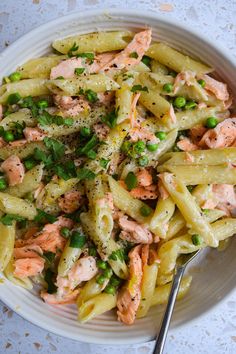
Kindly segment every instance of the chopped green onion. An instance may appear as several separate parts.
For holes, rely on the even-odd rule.
[[[161,141],[166,139],[166,133],[162,131],[158,131],[160,132],[156,132],[155,135],[155,136],[161,140]]]
[[[104,291],[105,293],[113,295],[117,292],[116,291],[115,287],[109,284],[105,287]]]
[[[1,221],[4,225],[11,226],[14,220],[15,221],[20,222],[25,221],[25,218],[18,215],[10,214],[6,214],[0,218],[0,223]]]
[[[73,231],[70,239],[70,244],[69,246],[73,248],[81,248],[85,245],[86,241],[86,237],[84,235],[77,231]]]
[[[57,217],[55,217],[55,216],[45,212],[46,211],[40,210],[42,209],[37,209],[37,214],[34,219],[34,221],[40,223],[44,224],[48,222],[51,223],[53,223],[57,221]]]
[[[123,249],[119,249],[117,250],[112,252],[110,256],[109,257],[110,260],[115,260],[113,261],[119,260],[123,261],[124,259],[124,251]]]
[[[206,84],[205,80],[201,79],[199,79],[198,82],[201,87],[204,88]]]
[[[60,230],[60,235],[65,238],[67,238],[65,239],[69,238],[70,234],[70,229],[66,227],[62,227]]]
[[[148,165],[149,161],[148,157],[146,156],[141,156],[138,160],[138,162],[139,166],[144,167]]]
[[[121,281],[119,278],[114,275],[113,275],[110,280],[109,284],[116,287],[120,285]]]
[[[21,95],[17,92],[15,93],[13,93],[8,96],[7,100],[7,104],[11,105],[15,104],[19,102],[21,98]]]
[[[48,251],[50,252],[45,252],[43,253],[43,257],[47,259],[45,260],[50,264],[54,261],[55,257],[56,254],[52,252]]]
[[[7,142],[11,142],[15,140],[15,138],[14,134],[10,131],[4,131],[3,135],[3,139]]]
[[[199,246],[203,243],[201,242],[203,241],[201,236],[197,234],[193,234],[195,235],[192,235],[191,240],[192,238],[192,242],[195,246]]]
[[[74,122],[73,118],[65,118],[63,124],[64,122],[64,125],[68,126],[72,126]]]
[[[129,172],[126,177],[125,179],[125,183],[129,191],[130,191],[134,188],[137,187],[138,183],[138,182],[137,178],[133,172]]]
[[[94,60],[94,53],[89,52],[87,53],[80,53],[75,56],[80,57],[88,59],[90,64],[92,64]]]
[[[163,85],[163,91],[169,93],[171,93],[173,90],[173,85],[171,83],[167,83]]]
[[[178,108],[182,108],[184,107],[186,103],[186,99],[184,97],[180,96],[175,98],[173,103],[174,107]]]
[[[93,247],[89,247],[89,255],[95,257],[97,254],[96,248],[92,246]]]
[[[205,123],[206,127],[212,129],[216,127],[218,123],[218,122],[217,118],[213,117],[209,117],[208,119],[207,117],[206,124]]]
[[[75,74],[79,76],[80,75],[85,71],[85,68],[81,68],[83,67],[79,68],[76,68],[75,70]]]
[[[140,209],[140,213],[142,216],[147,217],[152,213],[152,209],[147,205],[143,205]]]
[[[101,121],[110,127],[110,128],[114,128],[116,126],[118,114],[118,110],[116,110],[114,109],[105,116],[101,117]]]
[[[210,210],[208,209],[202,209],[203,213],[206,215],[208,215]]]
[[[138,57],[138,56],[137,52],[132,52],[129,56],[130,58],[134,58],[137,59]]]
[[[82,127],[80,131],[80,135],[84,137],[89,137],[91,134],[91,129],[88,127]]]
[[[141,86],[139,83],[138,85],[134,85],[131,89],[132,90],[130,91],[135,93],[139,91],[148,92],[148,88],[145,86]]]
[[[96,159],[97,153],[93,150],[89,150],[86,154],[87,157],[93,160]]]
[[[74,56],[73,52],[77,51],[79,48],[79,47],[76,43],[75,41],[72,46],[69,50],[67,54],[69,58],[70,57]]]
[[[9,75],[9,78],[11,82],[16,82],[20,80],[21,78],[21,73],[19,72],[13,72],[13,73]]]
[[[153,143],[147,143],[146,148],[147,146],[147,150],[151,152],[155,152],[158,148],[159,144],[155,143],[151,144]]]
[[[38,108],[43,109],[47,108],[49,105],[47,100],[41,100],[36,103],[36,104]]]
[[[100,161],[100,166],[105,169],[106,169],[110,161],[111,160],[107,159],[101,158]]]
[[[43,141],[44,141],[45,146],[51,151],[54,159],[56,161],[63,157],[65,152],[65,145],[59,141],[58,140],[47,137],[45,137]]]
[[[91,150],[98,144],[98,140],[96,135],[94,134],[86,144],[82,147],[77,148],[76,152],[78,156],[79,155],[85,155]]]
[[[0,178],[0,190],[2,190],[6,189],[8,184],[7,183],[6,179],[4,178]]]
[[[49,268],[48,268],[45,273],[45,275],[44,279],[47,284],[47,292],[50,294],[52,294],[56,292],[57,291],[57,287],[54,283],[55,273]]]
[[[100,259],[98,260],[97,261],[97,267],[100,269],[104,270],[108,268],[108,263]]]
[[[124,141],[121,147],[121,152],[125,153],[127,155],[129,152],[132,146],[132,143],[129,141]]]
[[[94,179],[96,175],[95,174],[95,173],[90,170],[86,168],[81,168],[81,169],[77,171],[77,178],[81,180],[85,179],[90,180]]]
[[[98,101],[98,98],[97,93],[90,89],[89,89],[85,91],[85,95],[86,97],[89,102],[94,103]]]

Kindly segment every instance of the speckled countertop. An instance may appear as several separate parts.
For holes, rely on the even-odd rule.
[[[99,8],[107,9],[116,7],[131,8],[141,8],[154,11],[166,17],[175,18],[187,24],[192,28],[196,28],[214,41],[221,42],[236,58],[236,0],[207,0],[203,1],[197,0],[160,1],[154,0],[81,0],[0,0],[0,50],[33,28],[52,19],[77,10],[85,10]],[[66,339],[49,333],[31,324],[15,314],[0,302],[0,354],[5,353],[13,354],[18,353],[24,354],[45,353],[54,353],[62,354],[66,353],[87,354],[146,354],[151,353],[152,343],[133,346],[110,347],[85,344]],[[214,311],[193,322],[183,331],[179,329],[173,337],[170,332],[165,349],[165,354],[236,354],[236,291],[226,301],[221,303]]]

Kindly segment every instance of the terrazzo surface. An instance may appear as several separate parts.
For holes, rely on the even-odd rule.
[[[118,7],[151,10],[163,16],[178,20],[197,30],[215,42],[221,43],[236,59],[236,2],[227,0],[192,1],[188,0],[169,1],[141,0],[137,1],[107,0],[8,0],[0,0],[0,50],[2,50],[13,41],[37,26],[57,17],[76,11],[101,8],[106,9]],[[81,354],[151,354],[152,343],[139,345],[115,347],[85,344],[63,338],[49,333],[29,323],[13,312],[0,302],[0,353],[16,354],[53,353],[62,354],[66,353]],[[236,290],[228,299],[224,301],[213,311],[194,321],[184,330],[176,330],[174,337],[170,331],[165,349],[165,354],[236,354]]]

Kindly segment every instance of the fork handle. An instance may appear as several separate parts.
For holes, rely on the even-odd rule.
[[[163,353],[163,351],[170,323],[171,318],[179,288],[182,277],[184,273],[185,267],[178,267],[174,276],[171,289],[166,308],[162,321],[160,330],[159,334],[156,339],[155,348],[154,346],[153,354],[159,354]]]

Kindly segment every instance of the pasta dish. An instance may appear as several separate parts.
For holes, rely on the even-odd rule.
[[[118,320],[128,325],[147,314],[151,306],[165,303],[168,297],[178,255],[191,253],[208,246],[224,250],[236,230],[236,118],[232,112],[232,98],[226,84],[217,80],[213,68],[176,50],[164,42],[153,42],[151,29],[145,29],[136,34],[128,31],[98,32],[54,40],[50,55],[29,60],[3,79],[0,93],[0,270],[8,280],[29,290],[38,283],[42,300],[51,305],[76,303],[79,321],[85,322],[116,307]],[[180,286],[179,299],[186,294],[193,278],[186,274]]]

